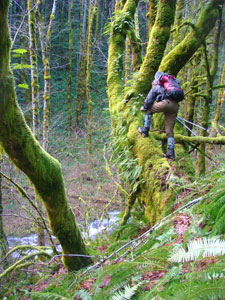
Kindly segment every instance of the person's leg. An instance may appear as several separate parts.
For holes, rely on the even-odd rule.
[[[147,112],[145,116],[144,123],[144,127],[138,127],[138,130],[140,134],[144,137],[147,137],[148,135],[148,134],[150,127],[152,115],[151,113]]]
[[[175,151],[174,149],[175,141],[173,136],[169,136],[171,137],[168,137],[167,144],[167,153],[165,155],[166,158],[174,160],[175,158]]]
[[[154,103],[151,109],[151,112],[154,113],[164,112],[165,116],[165,128],[168,139],[167,144],[167,152],[165,155],[166,158],[173,159],[174,161],[175,157],[174,146],[175,142],[174,137],[174,132],[173,132],[176,119],[179,107],[178,103],[176,101],[168,99],[165,99],[159,102],[154,102]]]
[[[165,113],[165,125],[166,133],[168,138],[167,145],[167,152],[165,155],[165,157],[173,160],[175,159],[175,154],[174,147],[175,143],[174,136],[174,127],[177,115],[178,109],[179,107],[177,102],[173,100],[171,101],[170,99],[170,105]]]

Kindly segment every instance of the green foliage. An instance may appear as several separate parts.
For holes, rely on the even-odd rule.
[[[137,290],[140,285],[141,284],[137,284],[133,286],[127,285],[124,287],[124,291],[119,291],[114,295],[111,297],[111,300],[127,300],[131,299],[134,294],[135,294]]]
[[[18,87],[25,89],[29,89],[29,86],[25,83],[21,83],[23,84],[18,84]]]
[[[205,229],[210,230],[212,235],[223,234],[225,233],[225,224],[224,220],[225,210],[225,183],[224,164],[220,174],[217,174],[217,181],[215,185],[211,190],[210,193],[210,202],[206,200],[206,203],[202,209],[204,210],[204,220],[208,225]]]
[[[137,180],[141,174],[142,168],[139,164],[138,166],[137,158],[135,158],[130,150],[131,146],[128,145],[127,140],[126,130],[127,130],[125,126],[121,126],[121,127],[118,126],[115,131],[112,149],[113,150],[112,159],[114,164],[118,169],[121,176],[122,181],[131,184],[129,185],[134,185]],[[137,184],[136,187],[137,189]]]
[[[80,290],[78,291],[73,295],[80,298],[83,300],[91,300],[92,298],[92,294],[86,290]]]
[[[39,300],[37,299],[53,300],[60,300],[62,299],[62,295],[56,293],[50,292],[33,292],[29,294],[34,298],[32,299],[36,299]],[[63,296],[63,299],[66,300],[72,300],[72,297],[67,297]]]
[[[130,29],[134,27],[134,21],[131,17],[129,12],[123,12],[122,10],[118,10],[113,13],[113,18],[112,16],[113,23],[111,20],[105,24],[104,30],[103,34],[111,36],[112,32],[115,32],[120,33],[125,32]]]
[[[28,53],[27,52],[27,50],[25,49],[20,48],[12,50],[13,53],[22,54]]]
[[[171,289],[167,294],[163,293],[162,295],[162,299],[181,299],[188,300],[211,299],[224,299],[225,295],[224,276],[223,272],[216,273],[210,272],[205,273],[204,271],[195,273],[193,278],[188,278],[179,282],[177,282],[171,286]]]
[[[209,239],[205,238],[201,238],[201,239],[190,241],[187,246],[188,250],[187,253],[183,247],[177,249],[177,246],[169,259],[169,261],[174,262],[182,262],[193,261],[199,258],[199,257],[203,257],[203,258],[211,256],[217,256],[224,255],[225,253],[225,240],[221,240],[217,238],[213,238]]]
[[[32,68],[32,65],[17,63],[13,63],[12,65],[12,69],[15,70],[30,69]]]

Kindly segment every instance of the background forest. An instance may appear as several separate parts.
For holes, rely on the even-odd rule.
[[[224,277],[225,231],[224,215],[225,209],[225,131],[224,124],[225,66],[224,13],[223,0],[198,1],[178,0],[119,0],[115,1],[95,0],[0,0],[0,140],[1,144],[0,175],[0,294],[3,299],[172,299],[225,299]],[[142,126],[144,115],[139,111],[151,86],[156,70],[171,73],[179,79],[185,94],[185,100],[180,103],[179,116],[175,126],[175,162],[164,158],[167,142],[163,114],[154,115],[149,136],[145,140],[137,131],[137,126]]]

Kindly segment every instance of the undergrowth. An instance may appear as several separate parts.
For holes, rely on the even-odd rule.
[[[155,230],[142,239],[137,238],[149,228],[144,217],[137,215],[134,207],[133,215],[129,222],[121,228],[116,228],[112,234],[90,244],[90,251],[95,257],[96,266],[88,271],[85,269],[69,274],[61,267],[52,272],[54,263],[48,271],[40,269],[33,277],[33,281],[26,279],[21,283],[5,284],[7,299],[56,299],[85,300],[90,299],[94,300],[109,299],[115,300],[124,299],[183,299],[187,300],[200,299],[225,299],[224,279],[225,275],[225,237],[222,219],[225,206],[224,202],[225,188],[225,170],[223,163],[219,169],[202,179],[183,187],[190,192],[184,194],[180,193],[175,201],[173,210],[181,203],[187,203],[195,198],[201,197],[199,204],[188,208],[176,214],[164,222]],[[120,238],[116,240],[118,229],[121,233]],[[119,248],[125,246],[120,252],[116,253]],[[45,273],[45,279],[41,278]],[[129,244],[131,240],[135,241]]]

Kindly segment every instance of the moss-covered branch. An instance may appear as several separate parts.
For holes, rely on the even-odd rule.
[[[171,27],[174,20],[176,0],[165,0],[159,2],[159,5],[157,11],[156,19],[152,28],[148,44],[147,51],[145,58],[139,72],[139,75],[136,80],[133,88],[134,95],[143,95],[144,98],[152,86],[151,85],[154,75],[158,69],[164,54],[164,52],[167,43],[170,36]]]
[[[13,75],[9,66],[9,57],[11,40],[10,40],[8,24],[8,11],[9,1],[0,1],[0,26],[1,30],[0,41],[0,113],[1,117],[0,122],[0,142],[5,151],[16,166],[22,170],[29,178],[33,183],[37,191],[43,199],[48,215],[50,222],[50,227],[61,243],[64,254],[87,254],[86,248],[82,239],[80,231],[71,208],[66,197],[61,169],[59,162],[42,149],[40,145],[33,135],[26,123],[21,110],[18,105],[16,99]],[[90,263],[90,259],[79,257],[64,257],[64,264],[68,269],[73,270]]]
[[[194,137],[187,136],[180,134],[175,134],[175,136],[174,136],[177,143],[184,143],[186,142],[196,144],[212,144],[221,145],[225,145],[225,137],[223,136],[215,137],[197,136],[192,136]],[[153,136],[158,140],[166,141],[167,139],[166,134],[152,133]]]
[[[184,38],[182,42],[177,45],[173,50],[168,53],[162,61],[159,68],[160,71],[170,73],[176,75],[192,56],[195,52],[200,46],[205,39],[208,34],[214,26],[218,16],[220,7],[224,2],[224,0],[211,0],[207,7],[204,9],[199,17],[197,22],[194,27],[188,35]]]
[[[33,259],[37,256],[44,256],[51,257],[51,255],[50,255],[44,251],[40,251],[40,252],[33,253],[24,257],[9,267],[0,274],[0,279],[1,279],[7,275],[9,273],[17,269],[17,270],[22,268],[23,267],[36,263],[34,261],[30,262],[27,262],[25,261]]]
[[[126,128],[126,144],[121,146],[121,152],[124,152],[125,146],[130,152],[130,159],[136,160],[137,165],[133,165],[133,169],[141,166],[142,171],[139,177],[139,186],[137,195],[137,199],[144,205],[146,214],[151,222],[154,223],[161,219],[164,214],[165,205],[164,200],[170,192],[170,188],[165,185],[168,171],[170,167],[166,159],[162,158],[162,152],[157,142],[151,134],[150,139],[143,139],[139,134],[136,127],[140,124],[141,114],[134,116],[133,111],[134,106],[132,101],[125,106],[123,104],[123,58],[126,32],[130,28],[124,28],[123,30],[117,31],[113,30],[109,52],[108,92],[110,103],[110,110],[113,122],[112,121],[114,132],[119,145],[122,143],[121,129]],[[175,11],[175,1],[160,1],[158,9],[155,23],[152,30],[146,57],[138,74],[138,77],[133,88],[134,94],[140,92],[143,96],[149,89],[153,76],[159,65],[170,34],[170,27],[172,23]],[[128,0],[122,12],[127,18],[133,18],[135,5],[135,1]],[[117,26],[121,19],[115,19],[113,26]],[[127,10],[131,4],[133,9]]]

